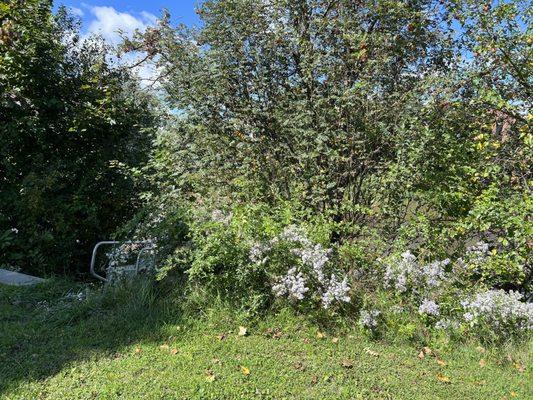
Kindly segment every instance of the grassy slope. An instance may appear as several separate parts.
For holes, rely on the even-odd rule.
[[[319,340],[316,328],[288,313],[271,317],[249,327],[249,336],[241,337],[236,334],[239,322],[223,313],[206,315],[202,318],[182,318],[166,306],[146,306],[152,298],[148,292],[138,294],[138,299],[128,306],[124,294],[96,298],[83,302],[61,300],[69,287],[68,283],[55,282],[36,289],[0,287],[0,398],[13,399],[31,398],[48,399],[232,399],[236,398],[311,399],[391,398],[398,399],[529,399],[533,398],[533,377],[531,364],[522,373],[506,357],[509,353],[515,360],[527,366],[533,347],[531,343],[524,348],[482,353],[472,345],[440,351],[439,356],[447,365],[438,365],[436,357],[417,358],[419,349],[407,344],[388,344],[367,340],[356,333],[340,335],[336,344],[331,333]],[[280,338],[271,332],[281,331]],[[479,366],[482,358],[487,365]]]

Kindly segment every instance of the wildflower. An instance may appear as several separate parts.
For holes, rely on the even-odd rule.
[[[434,316],[438,316],[440,313],[440,309],[438,304],[431,300],[425,299],[424,299],[422,303],[420,305],[418,310],[419,314],[424,314]]]
[[[465,312],[463,316],[466,322],[473,324],[484,322],[495,331],[506,334],[510,334],[514,332],[519,332],[533,330],[533,303],[522,302],[522,294],[513,291],[507,292],[500,290],[490,290],[477,294],[474,298],[462,301],[461,303]]]
[[[251,248],[249,253],[249,257],[252,262],[255,263],[259,264],[264,263],[266,262],[267,258],[265,254],[269,252],[271,250],[271,246],[269,244],[265,243],[255,243]]]
[[[322,305],[324,309],[327,309],[333,301],[351,302],[351,298],[346,294],[349,292],[350,288],[347,282],[347,276],[341,281],[338,280],[336,276],[332,274],[330,279],[326,290],[322,296]]]
[[[298,300],[303,300],[305,293],[310,289],[304,285],[306,285],[306,281],[301,272],[297,272],[296,268],[294,267],[287,272],[287,274],[279,279],[278,283],[273,286],[272,289],[275,295],[279,297],[282,296],[287,295],[292,298]]]
[[[381,313],[377,310],[372,310],[368,311],[366,310],[362,310],[360,314],[359,323],[362,326],[371,330],[376,328],[378,324],[378,320],[377,319]]]

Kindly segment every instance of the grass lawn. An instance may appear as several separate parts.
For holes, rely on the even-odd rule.
[[[532,342],[521,347],[487,351],[472,344],[432,350],[434,354],[419,358],[420,348],[410,344],[375,342],[356,333],[320,333],[315,326],[287,312],[249,325],[228,313],[216,312],[201,314],[197,318],[180,316],[172,307],[155,299],[150,291],[138,293],[132,301],[123,293],[95,295],[84,301],[64,298],[73,284],[68,282],[52,282],[33,288],[16,288],[0,286],[0,399],[329,399],[533,399],[533,367],[529,361],[533,348]],[[247,325],[247,336],[238,336],[239,325]]]

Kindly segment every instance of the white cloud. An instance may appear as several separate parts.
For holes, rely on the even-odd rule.
[[[68,10],[74,15],[78,17],[83,17],[84,15],[84,13],[82,9],[76,7],[70,6],[72,7],[68,7]]]
[[[96,34],[100,35],[108,42],[115,45],[121,42],[119,31],[127,36],[131,36],[136,29],[143,31],[149,26],[154,24],[158,20],[156,16],[145,11],[141,12],[136,16],[132,14],[118,11],[112,7],[100,6],[89,6],[90,11],[94,18],[89,24],[87,31],[88,34]]]

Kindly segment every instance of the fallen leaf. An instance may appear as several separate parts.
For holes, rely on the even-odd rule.
[[[242,326],[240,326],[239,329],[238,336],[246,336],[248,333],[247,328]]]
[[[250,370],[246,367],[245,366],[241,366],[241,371],[245,376],[246,374],[246,376],[250,374]]]
[[[440,359],[435,360],[437,361],[437,364],[443,367],[447,365],[448,364],[444,361]]]
[[[215,381],[216,377],[213,371],[209,370],[206,370],[206,381],[211,382]]]
[[[317,336],[318,339],[324,339],[326,335],[323,333],[319,331],[318,331],[316,336]]]
[[[303,341],[305,344],[309,344],[310,342],[311,341],[307,338],[304,338]]]
[[[305,369],[305,367],[301,361],[298,361],[293,364],[295,365],[293,365],[296,370],[300,371],[304,371]]]
[[[343,367],[349,369],[353,368],[353,362],[347,359],[343,359],[345,360],[342,360],[341,365]]]
[[[365,353],[370,355],[376,357],[380,356],[380,353],[377,352],[369,349],[367,349],[366,348]]]
[[[221,363],[220,359],[215,358],[211,360],[213,361],[212,362],[215,364],[216,364],[220,365]]]
[[[417,357],[420,359],[423,359],[425,356],[423,349],[422,352],[421,350]]]
[[[485,349],[481,346],[477,346],[476,349],[478,352],[483,353],[485,352]]]
[[[432,350],[428,347],[423,347],[423,352],[427,355],[431,355],[433,354]]]
[[[176,355],[178,352],[179,351],[175,348],[174,348],[170,350],[170,353],[174,355]]]
[[[160,349],[163,350],[167,350],[169,349],[169,345],[168,344],[164,344],[160,346]]]
[[[313,385],[313,386],[317,384],[318,382],[318,376],[315,375],[315,377],[314,375],[311,381],[311,385]]]
[[[481,359],[479,362],[480,367],[485,367],[487,363],[486,362],[484,359]]]
[[[511,397],[516,397],[517,395],[517,393],[513,391],[511,391],[510,394]]]
[[[140,347],[136,347],[134,352],[136,353],[134,354],[139,354],[141,352],[141,348]]]
[[[334,337],[334,339],[333,337],[331,341],[333,341],[331,342],[335,344],[339,342],[339,338],[337,337]]]
[[[441,374],[438,374],[437,377],[438,380],[443,383],[451,383],[451,381],[448,377]]]
[[[517,369],[517,371],[521,373],[525,372],[525,366],[522,364],[518,362],[515,362],[514,365],[515,369]]]

